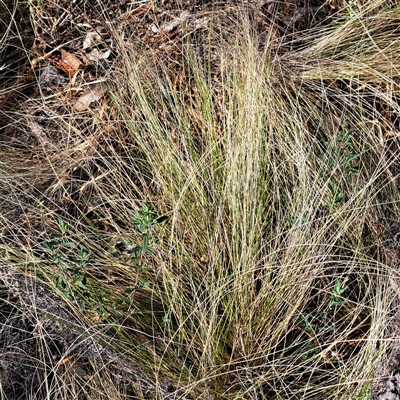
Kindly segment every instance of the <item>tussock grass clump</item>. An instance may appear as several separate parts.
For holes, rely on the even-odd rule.
[[[396,13],[379,3],[369,4],[348,11],[339,23],[304,32],[301,37],[262,42],[245,16],[237,27],[237,36],[224,35],[220,26],[214,24],[199,50],[188,37],[184,40],[180,62],[175,68],[137,47],[134,40],[118,37],[119,65],[107,80],[109,104],[87,113],[87,119],[69,113],[54,115],[63,138],[36,150],[42,156],[40,185],[28,174],[22,174],[31,192],[33,207],[27,208],[15,226],[3,217],[2,263],[11,271],[4,279],[5,292],[28,293],[16,271],[24,273],[55,301],[56,295],[71,314],[59,314],[42,301],[25,304],[14,298],[18,311],[9,312],[3,319],[24,313],[39,325],[50,318],[69,329],[62,346],[60,329],[46,324],[33,345],[44,369],[34,372],[50,383],[31,389],[63,398],[75,398],[274,399],[368,399],[372,380],[388,350],[393,301],[389,270],[379,252],[374,227],[379,218],[398,219],[397,155],[399,129],[397,119],[398,26]],[[6,183],[15,180],[15,165],[8,165],[2,180]],[[57,346],[57,361],[47,355]],[[22,326],[9,324],[16,331],[23,331]],[[11,194],[4,188],[4,199]]]

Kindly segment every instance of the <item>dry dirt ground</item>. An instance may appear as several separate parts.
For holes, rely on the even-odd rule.
[[[338,18],[339,3],[329,0],[289,0],[285,2],[263,1],[136,1],[104,1],[100,3],[94,0],[50,1],[32,2],[30,8],[24,3],[15,5],[13,1],[7,2],[13,16],[4,10],[0,10],[1,29],[12,28],[6,43],[1,49],[0,76],[0,169],[17,176],[12,185],[4,182],[0,188],[1,241],[8,245],[14,241],[27,242],[30,232],[40,230],[40,221],[30,220],[29,211],[45,202],[48,208],[59,200],[56,189],[56,180],[46,161],[48,155],[54,151],[54,146],[71,148],[65,133],[54,121],[51,115],[73,112],[88,83],[103,79],[107,72],[119,69],[119,51],[114,29],[120,29],[125,35],[137,37],[137,45],[155,55],[179,81],[179,63],[183,38],[190,37],[194,44],[197,35],[207,34],[208,25],[217,21],[224,27],[224,36],[234,32],[239,13],[248,13],[251,24],[261,37],[272,38],[278,46],[283,35],[298,37],[303,30],[328,24],[334,16]],[[90,339],[90,328],[82,335],[76,329],[85,325],[71,314],[67,305],[33,282],[15,274],[7,265],[0,265],[0,382],[4,398],[15,400],[26,398],[26,393],[42,384],[38,369],[48,362],[53,364],[58,356],[68,351],[71,355],[80,354],[79,363],[73,363],[72,373],[79,379],[86,379],[91,373],[93,363],[107,363],[116,380],[129,383],[131,371],[129,362],[118,357],[98,340]],[[390,376],[377,381],[372,398],[382,400],[400,399],[400,344],[394,346],[387,365],[382,367],[382,376]],[[398,271],[400,252],[399,230],[390,229],[382,238],[382,244],[394,269]],[[63,61],[62,49],[78,58],[82,64],[73,86]],[[64,169],[60,159],[60,172],[83,182],[87,177],[82,169]],[[83,46],[87,36],[82,33],[82,27],[90,27],[97,42]],[[65,213],[76,213],[76,199],[69,204],[64,198],[61,207]],[[86,105],[89,109],[106,101],[100,94]],[[82,124],[90,127],[90,112],[82,115]],[[399,283],[394,277],[393,284],[400,295]],[[397,327],[394,334],[400,335],[400,313]],[[35,100],[43,97],[47,99],[44,103]],[[33,366],[39,358],[42,366]],[[134,372],[136,379],[141,379],[140,373]],[[71,186],[71,197],[75,190]]]
[[[386,364],[382,366],[374,383],[371,399],[384,400],[395,400],[400,399],[400,341],[397,339],[394,344]],[[400,304],[400,281],[398,275],[400,268],[400,223],[394,222],[381,227],[377,225],[377,240],[386,256],[387,263],[391,267],[393,274],[391,278],[391,283],[395,293],[397,294],[397,304]],[[394,323],[393,338],[400,338],[400,308],[395,315]]]

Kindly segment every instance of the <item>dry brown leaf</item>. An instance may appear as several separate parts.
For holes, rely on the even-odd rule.
[[[72,68],[69,64],[66,63],[62,60],[52,55],[47,55],[46,58],[54,65],[69,75],[70,78],[73,77],[76,72],[76,70]]]
[[[111,48],[103,52],[99,50],[96,46],[104,42],[101,36],[96,32],[88,32],[84,40],[82,49],[85,51],[87,59],[92,62],[96,62],[103,59],[107,59],[111,53]]]
[[[100,83],[98,83],[89,88],[82,94],[73,107],[75,111],[84,111],[88,109],[91,103],[92,103],[99,100],[103,97],[105,93],[105,89],[103,87]]]
[[[165,23],[159,28],[157,28],[154,24],[151,28],[154,34],[159,32],[166,33],[170,32],[177,27],[182,24],[186,22],[190,17],[191,16],[190,12],[184,10],[181,13],[178,17],[176,17],[171,21]]]
[[[98,61],[102,59],[107,59],[111,53],[111,50],[107,50],[106,52],[101,52],[97,49],[95,48],[90,51],[91,52],[86,53],[86,57],[91,61],[97,62]]]
[[[67,64],[70,68],[71,70],[78,71],[81,66],[82,66],[82,62],[74,55],[70,53],[63,49],[61,49],[61,56],[63,63]]]
[[[82,65],[81,61],[77,57],[70,53],[62,49],[61,48],[61,53],[62,59],[59,58],[50,54],[43,56],[46,58],[54,65],[69,75],[71,79],[76,73]]]
[[[83,49],[84,50],[89,49],[99,44],[103,41],[101,35],[96,32],[88,32],[83,42],[82,50]]]

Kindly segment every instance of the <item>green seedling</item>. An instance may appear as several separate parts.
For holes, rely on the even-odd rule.
[[[44,249],[51,255],[53,263],[58,267],[58,276],[56,282],[56,286],[63,294],[67,298],[72,302],[79,305],[84,310],[86,306],[84,298],[90,298],[87,285],[86,272],[86,268],[90,262],[90,253],[82,246],[76,251],[77,245],[70,239],[69,226],[64,220],[58,219],[59,232],[51,233],[51,240],[47,241],[43,244]]]
[[[343,296],[343,294],[350,288],[346,285],[347,277],[344,280],[336,279],[333,286],[331,295],[326,307],[323,309],[316,312],[314,316],[304,312],[300,314],[296,322],[299,328],[311,337],[314,337],[322,331],[326,333],[335,329],[334,324],[332,324],[332,312],[338,311],[334,309],[347,303]]]
[[[335,182],[331,182],[329,183],[328,204],[328,208],[331,209],[335,206],[335,204],[343,202],[345,198],[345,196],[342,190],[341,185],[339,185]]]
[[[330,309],[333,307],[342,305],[346,303],[342,296],[344,293],[348,288],[348,286],[345,286],[347,279],[343,281],[336,279],[332,290],[332,297],[328,305],[328,309]]]
[[[299,214],[295,213],[293,216],[288,219],[291,224],[297,226],[301,226],[301,227],[306,224],[308,220],[308,216],[303,214]]]
[[[55,232],[50,235],[52,239],[44,243],[43,242],[43,246],[53,257],[53,261],[56,265],[60,266],[63,262],[62,257],[65,249],[72,249],[75,247],[75,243],[71,242],[68,238],[68,234],[69,226],[66,222],[59,218],[58,222],[60,230],[59,232]]]
[[[131,248],[128,252],[131,256],[137,266],[135,283],[134,286],[127,289],[127,293],[130,300],[133,301],[137,291],[150,285],[148,282],[139,282],[141,273],[147,266],[146,257],[149,254],[154,254],[154,250],[149,246],[155,240],[150,229],[166,220],[166,216],[157,217],[156,212],[154,211],[149,203],[144,203],[139,211],[135,212],[133,216],[133,224],[134,226],[140,234],[141,238],[141,243]],[[129,240],[127,244],[131,245],[133,244]]]
[[[360,155],[354,152],[353,146],[354,140],[348,129],[348,122],[345,116],[342,121],[341,126],[337,134],[333,136],[331,140],[324,143],[329,151],[329,159],[327,160],[327,164],[330,174],[333,168],[333,174],[328,186],[329,190],[328,192],[327,205],[328,209],[332,209],[337,205],[343,204],[348,197],[348,193],[350,185],[349,182],[350,178],[355,174],[360,172],[360,168],[355,164]]]
[[[369,400],[371,397],[371,388],[370,383],[366,383],[365,387],[362,390],[353,400]]]
[[[316,333],[312,322],[309,320],[313,318],[309,315],[305,313],[301,313],[296,321],[299,327],[304,331],[310,335],[315,336]]]

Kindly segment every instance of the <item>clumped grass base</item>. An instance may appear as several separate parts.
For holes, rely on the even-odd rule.
[[[59,317],[73,333],[57,361],[47,355],[54,351],[46,333],[39,335],[43,348],[35,354],[44,366],[36,374],[52,382],[31,390],[55,398],[260,399],[368,399],[372,380],[388,353],[394,302],[389,270],[378,248],[374,225],[379,218],[398,219],[397,153],[398,149],[398,9],[387,10],[378,2],[342,10],[341,22],[303,33],[300,39],[262,42],[244,15],[236,27],[237,35],[226,35],[216,23],[202,43],[184,40],[180,65],[160,64],[151,52],[138,50],[135,41],[115,35],[120,53],[119,70],[107,80],[109,102],[84,116],[62,113],[54,116],[62,139],[41,150],[37,174],[42,174],[39,182],[4,157],[4,199],[15,194],[5,186],[18,178],[42,193],[31,190],[31,205],[16,222],[1,218],[5,237],[1,248],[2,264],[32,279],[46,291],[68,303],[73,317]],[[5,321],[21,314],[39,325],[58,313],[42,304],[19,302],[19,311],[2,315]],[[148,203],[155,212],[153,223],[141,231],[134,217]],[[98,353],[78,353],[86,339],[99,348]],[[4,303],[15,281],[4,278]],[[72,355],[84,371],[68,367]],[[46,98],[36,104],[46,112]],[[16,293],[27,295],[20,282]]]

